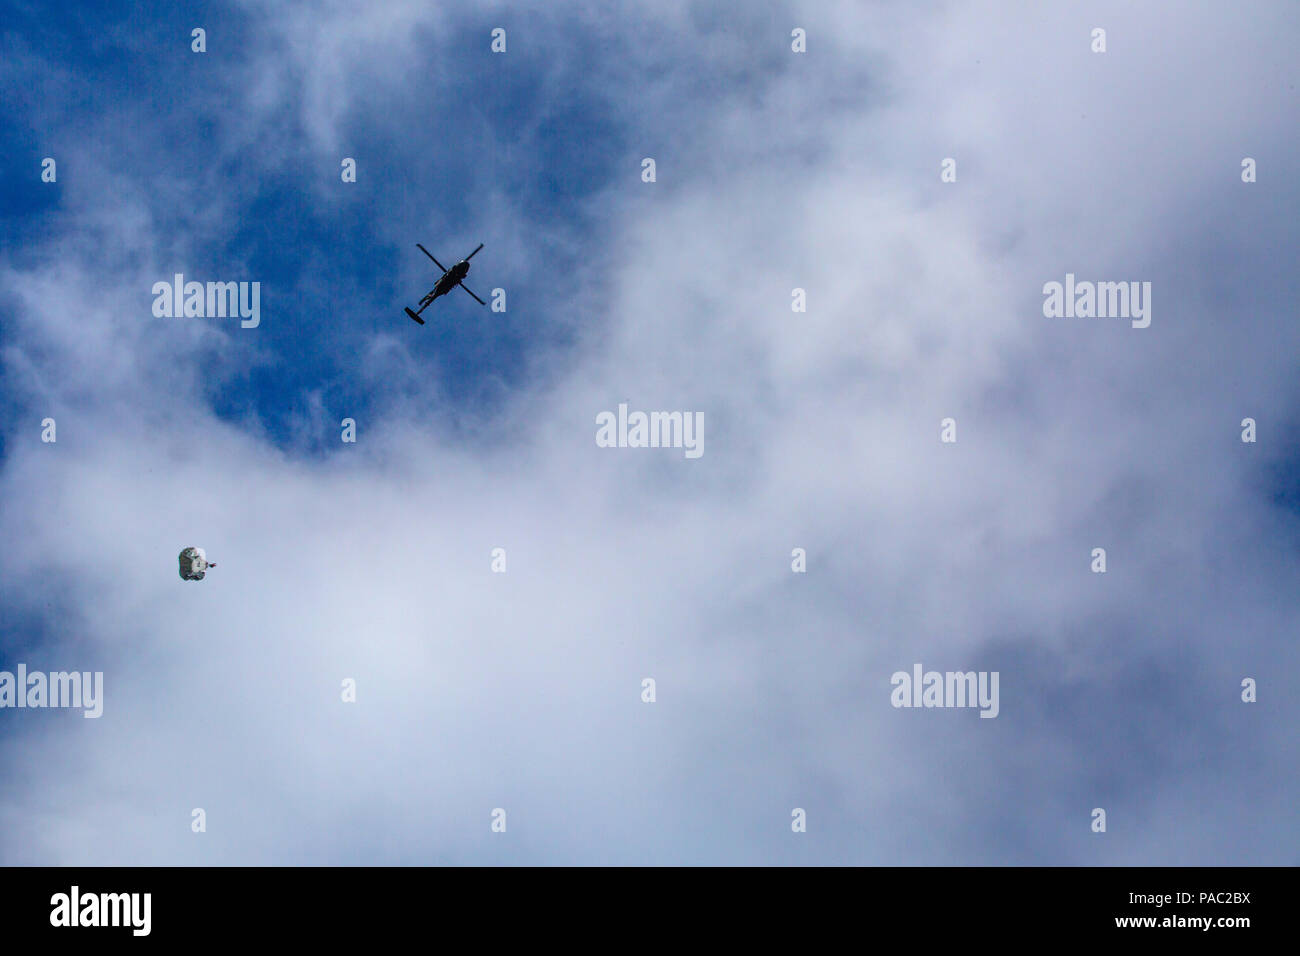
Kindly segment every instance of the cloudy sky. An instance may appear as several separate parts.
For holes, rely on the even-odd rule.
[[[1300,466],[1295,4],[1195,3],[636,2],[99,4],[69,19],[19,0],[0,35],[0,385],[4,407],[0,469],[0,669],[103,671],[103,717],[67,710],[0,709],[0,863],[18,864],[1297,864]],[[198,281],[260,281],[261,320],[154,317],[152,286],[179,273]],[[704,450],[597,448],[595,416],[618,408],[702,412]],[[1151,282],[1151,321],[1044,317],[1044,283],[1079,280]],[[892,674],[924,669],[999,673],[1000,710],[891,707]],[[436,278],[416,241],[449,264],[483,242],[467,282],[481,297],[505,289],[505,313],[453,293],[416,325],[404,316]],[[220,565],[198,584],[179,580],[175,555],[193,544]]]

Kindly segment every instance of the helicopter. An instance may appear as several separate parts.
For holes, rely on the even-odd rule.
[[[463,279],[470,269],[469,260],[484,246],[481,242],[477,248],[462,260],[456,263],[448,270],[430,253],[420,243],[415,244],[442,272],[433,289],[421,299],[417,310],[413,311],[407,306],[405,310],[406,314],[419,324],[425,324],[420,315],[435,299],[450,292],[457,285],[482,305],[487,304],[463,284]]]

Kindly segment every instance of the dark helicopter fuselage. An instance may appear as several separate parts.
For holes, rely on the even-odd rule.
[[[438,281],[434,287],[432,299],[449,293],[467,274],[471,267],[468,261],[463,260],[453,265]]]

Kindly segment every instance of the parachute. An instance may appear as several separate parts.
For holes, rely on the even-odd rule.
[[[204,548],[187,547],[179,553],[179,575],[184,580],[204,580],[207,567],[216,567],[215,563],[211,564],[207,562]]]

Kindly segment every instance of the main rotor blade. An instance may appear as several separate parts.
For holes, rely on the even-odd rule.
[[[444,273],[448,270],[430,253],[421,244],[417,243],[417,247],[437,265],[440,270]]]
[[[486,303],[470,290],[463,283],[458,283],[458,285],[474,298],[482,305],[486,305]]]
[[[477,252],[483,248],[483,243],[480,243],[476,249],[466,257],[465,261],[467,261],[474,256]]]

